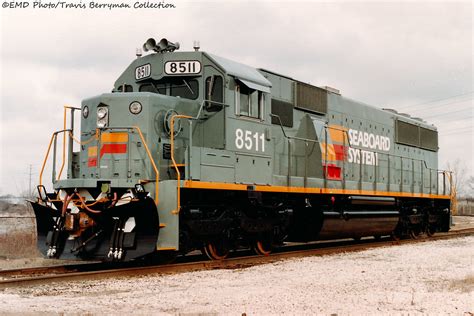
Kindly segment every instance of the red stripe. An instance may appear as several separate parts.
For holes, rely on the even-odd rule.
[[[325,165],[327,166],[323,166],[324,169],[326,173],[327,179],[334,180],[341,180],[341,167],[336,166],[338,165],[330,164]]]
[[[101,159],[103,155],[106,154],[122,154],[127,152],[127,144],[105,144],[101,147],[100,154]]]
[[[89,158],[88,161],[88,167],[96,167],[97,165],[97,157],[92,157],[94,158]]]
[[[342,145],[333,144],[334,149],[336,157],[336,160],[341,161],[346,159],[347,157],[347,147]]]

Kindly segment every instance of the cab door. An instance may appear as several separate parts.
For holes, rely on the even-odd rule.
[[[202,147],[218,149],[224,149],[225,145],[225,106],[223,105],[224,101],[224,77],[222,73],[213,66],[205,66],[203,74],[204,92],[204,98],[205,102],[202,115],[207,116],[206,120],[202,124]]]

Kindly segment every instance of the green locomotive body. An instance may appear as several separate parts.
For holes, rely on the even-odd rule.
[[[383,110],[344,98],[336,89],[316,87],[270,71],[254,68],[201,51],[176,52],[176,45],[163,39],[159,44],[150,39],[143,47],[155,53],[136,58],[116,81],[112,92],[84,100],[81,107],[81,139],[73,136],[73,126],[53,135],[50,145],[64,134],[68,141],[67,177],[63,179],[53,171],[54,192],[48,194],[42,184],[38,188],[41,197],[33,205],[37,219],[39,248],[50,257],[100,258],[114,260],[129,260],[157,253],[185,253],[199,248],[212,259],[223,259],[230,250],[251,247],[262,255],[286,241],[308,241],[320,239],[390,235],[416,237],[423,232],[449,231],[450,203],[449,174],[437,168],[438,137],[436,128],[421,120],[390,110]],[[80,151],[73,152],[73,139],[79,142]],[[56,165],[56,150],[52,157]]]

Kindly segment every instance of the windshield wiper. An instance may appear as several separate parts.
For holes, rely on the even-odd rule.
[[[190,86],[184,78],[183,81],[186,86],[190,91],[193,96],[195,94],[191,87]]]

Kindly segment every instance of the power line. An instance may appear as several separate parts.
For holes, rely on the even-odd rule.
[[[449,133],[457,131],[468,131],[472,129],[472,126],[466,126],[462,127],[456,128],[444,130],[441,131],[441,135],[449,134]]]
[[[467,102],[465,101],[471,100],[474,98],[472,97],[469,98],[452,102],[436,105],[427,109],[425,108],[414,109],[410,109],[411,112],[415,112],[422,111],[430,110],[441,107],[458,103]],[[469,104],[470,106],[473,104]]]
[[[398,107],[398,108],[403,109],[412,107],[416,107],[422,105],[428,104],[451,99],[458,97],[467,95],[472,94],[474,93],[474,91],[470,91],[470,92],[465,93],[439,99],[429,101],[421,103],[414,104],[405,106]]]
[[[442,133],[441,136],[451,135],[460,133],[464,133],[468,132],[472,130],[472,127],[465,127],[463,128],[455,129],[445,132]]]
[[[460,109],[462,110],[452,111],[448,113],[442,113],[430,115],[424,117],[424,119],[432,118],[442,116],[448,116],[454,114],[463,112],[467,110],[470,110],[468,113],[470,113],[471,112],[471,109]]]

